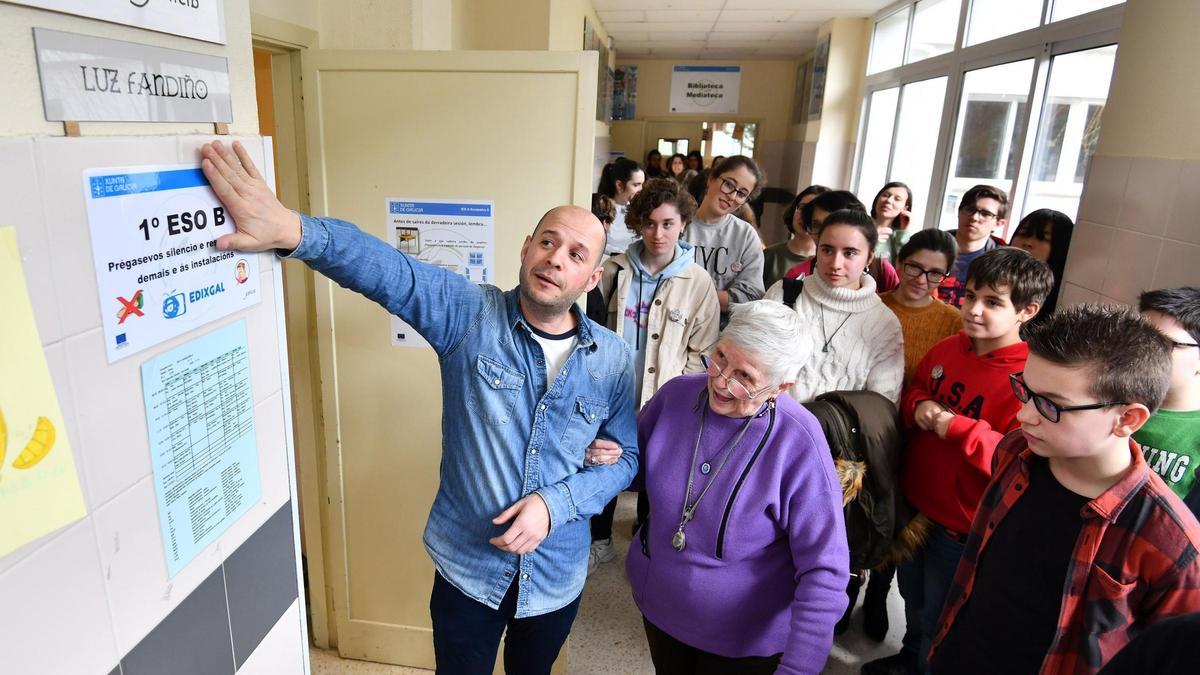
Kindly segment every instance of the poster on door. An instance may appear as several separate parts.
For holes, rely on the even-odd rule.
[[[258,254],[219,250],[215,247],[218,237],[235,232],[234,222],[216,197],[198,165],[175,165],[96,169],[84,171],[83,180],[108,362],[113,363],[261,301]]]
[[[738,113],[741,71],[740,66],[709,66],[677,65],[673,67],[670,94],[670,113]]]
[[[471,201],[388,199],[387,204],[387,221],[388,241],[395,248],[421,262],[437,266],[451,273],[460,275],[477,284],[493,283],[495,277],[494,256],[495,230],[493,201]],[[428,343],[408,324],[398,317],[391,316],[391,345],[405,347],[429,347]]]

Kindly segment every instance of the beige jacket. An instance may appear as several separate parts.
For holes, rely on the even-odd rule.
[[[693,262],[677,274],[662,281],[655,295],[648,318],[648,335],[641,389],[636,395],[639,410],[666,381],[679,374],[704,372],[699,356],[717,340],[719,327],[719,303],[711,277],[704,268]],[[605,263],[603,275],[598,285],[607,307],[607,327],[623,337],[625,323],[623,319],[632,280],[636,273],[625,252],[611,258]]]

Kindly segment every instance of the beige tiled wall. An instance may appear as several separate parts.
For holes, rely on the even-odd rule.
[[[1065,284],[1061,304],[1102,301],[1134,304],[1142,291],[1157,288],[1200,284],[1200,161],[1110,156],[1096,156],[1092,160],[1064,275]]]

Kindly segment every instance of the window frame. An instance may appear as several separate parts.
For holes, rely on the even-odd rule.
[[[1041,24],[1034,28],[973,45],[964,46],[973,0],[961,0],[955,48],[949,52],[865,76],[850,184],[857,195],[865,187],[870,191],[878,188],[859,185],[872,96],[876,91],[900,86],[885,174],[890,176],[895,155],[897,126],[904,101],[904,85],[946,75],[947,84],[939,128],[923,228],[938,228],[942,202],[945,196],[959,118],[964,80],[967,72],[1031,58],[1035,59],[1028,99],[1028,113],[1019,134],[1019,160],[1009,187],[1010,231],[1019,218],[1030,186],[1036,139],[1044,108],[1052,59],[1059,55],[1117,44],[1126,4],[1122,3],[1051,23],[1054,0],[1043,0]],[[909,20],[904,45],[904,58],[908,58],[917,0],[900,0],[883,8],[872,17],[868,55],[863,71],[869,69],[875,24],[908,6]]]

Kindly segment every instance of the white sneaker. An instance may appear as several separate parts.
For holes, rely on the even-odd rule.
[[[589,553],[588,568],[589,577],[601,563],[606,563],[612,561],[615,556],[615,552],[611,538],[592,542]]]

